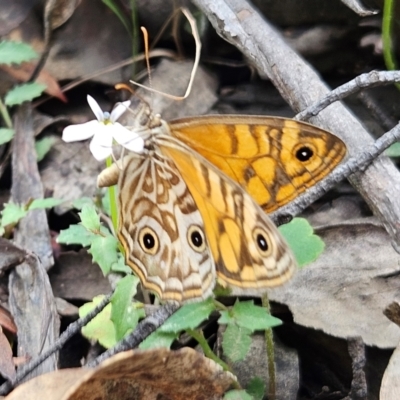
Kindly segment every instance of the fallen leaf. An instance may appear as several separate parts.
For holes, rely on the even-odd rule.
[[[5,378],[11,381],[11,382],[15,380],[16,373],[12,355],[12,349],[9,342],[7,338],[4,334],[2,329],[0,326],[0,374]]]
[[[104,362],[94,369],[64,369],[40,376],[25,383],[17,388],[7,396],[5,400],[14,400],[26,398],[36,398],[58,400],[99,400],[113,399],[124,400],[133,399],[154,400],[158,399],[171,400],[213,400],[222,399],[222,394],[237,380],[231,373],[223,371],[219,365],[190,348],[185,348],[175,351],[164,348],[149,350],[133,350],[117,354]]]
[[[316,232],[326,244],[325,250],[317,260],[298,271],[292,280],[282,287],[271,289],[269,293],[269,299],[288,305],[297,324],[321,330],[334,336],[342,338],[361,336],[365,344],[385,348],[397,347],[400,337],[400,328],[387,319],[383,313],[384,308],[400,295],[400,255],[392,248],[390,238],[384,228],[377,223],[369,222],[359,219],[320,228]]]

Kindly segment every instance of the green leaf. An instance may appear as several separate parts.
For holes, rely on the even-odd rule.
[[[10,141],[13,137],[15,133],[14,129],[4,128],[0,128],[0,145],[2,145]]]
[[[164,347],[169,349],[173,342],[179,335],[178,333],[166,332],[162,332],[158,329],[148,336],[139,346],[139,348],[144,350]]]
[[[116,238],[112,235],[108,235],[104,237],[100,236],[93,237],[89,252],[92,256],[93,261],[97,263],[100,267],[104,275],[107,275],[110,271],[113,264],[118,262],[117,250],[118,248],[118,242]]]
[[[88,197],[84,197],[74,200],[72,204],[74,208],[81,210],[85,205],[88,206],[94,207],[94,204],[92,199]]]
[[[10,106],[19,105],[26,101],[30,101],[35,98],[40,96],[46,88],[46,85],[33,82],[31,83],[27,83],[16,86],[7,93],[5,97],[5,105]]]
[[[313,233],[313,229],[306,219],[302,218],[294,218],[290,223],[283,225],[278,228],[287,241],[294,254],[300,268],[301,267],[314,261],[315,261],[322,252],[325,245],[321,238]]]
[[[131,31],[129,21],[126,17],[125,15],[118,5],[117,3],[112,0],[102,0],[103,3],[107,5],[118,18],[121,22],[127,31],[127,32],[131,37]]]
[[[0,44],[0,64],[4,64],[9,65],[13,63],[15,64],[19,64],[23,62],[29,61],[38,57],[38,55],[35,51],[29,44],[20,42],[8,41],[2,41]]]
[[[114,325],[110,319],[111,311],[111,304],[108,304],[104,309],[85,326],[82,329],[82,334],[90,340],[97,340],[103,347],[107,348],[111,348],[117,343]],[[79,308],[79,314],[80,318],[84,317],[91,311],[101,302],[104,297],[103,295],[99,296],[96,296],[93,301],[85,304]]]
[[[111,270],[112,272],[116,272],[125,274],[130,275],[132,274],[132,269],[124,263],[126,262],[121,254],[118,254],[118,261],[112,265]]]
[[[84,227],[90,231],[95,232],[99,232],[101,226],[100,222],[100,218],[97,213],[94,207],[89,205],[84,205],[80,213],[78,213],[81,219],[81,222]]]
[[[112,307],[111,320],[114,324],[116,334],[116,338],[119,342],[126,334],[137,326],[139,319],[144,318],[145,316],[145,312],[143,308],[136,307],[141,304],[137,302],[133,302],[132,300],[137,291],[136,289],[139,282],[139,280],[136,276],[128,275],[120,280],[117,285],[111,300]]]
[[[36,157],[38,162],[42,161],[43,159],[50,150],[56,141],[56,140],[55,136],[48,136],[43,138],[36,141],[35,144],[35,148],[37,157]]]
[[[224,395],[223,400],[251,400],[254,398],[244,390],[232,390],[230,391],[229,391]]]
[[[72,244],[80,245],[84,247],[90,246],[93,240],[97,235],[89,231],[81,225],[74,224],[76,225],[70,225],[66,230],[61,230],[59,235],[57,238],[57,242],[61,244],[71,245]]]
[[[397,142],[393,144],[387,149],[386,148],[385,154],[386,156],[391,157],[400,157],[400,143],[398,142]]]
[[[225,357],[226,356],[233,362],[239,361],[244,359],[246,355],[250,348],[251,342],[250,336],[251,332],[249,329],[234,324],[228,325],[223,335],[222,346]]]
[[[1,226],[5,227],[5,226],[18,223],[18,221],[26,215],[28,211],[27,210],[26,211],[24,206],[21,206],[11,202],[5,204],[3,209],[2,214]]]
[[[224,318],[222,318],[222,314],[227,312],[221,312],[221,317],[218,322],[221,324],[227,324],[229,325],[234,323],[245,328],[249,329],[252,333],[257,330],[265,330],[282,324],[282,321],[270,315],[266,309],[260,306],[254,305],[254,301],[237,301],[229,312],[229,319],[224,314]]]
[[[28,208],[29,210],[40,209],[52,208],[59,205],[64,201],[60,199],[50,198],[46,198],[44,199],[36,199],[32,201]]]
[[[252,399],[257,400],[263,400],[266,389],[266,386],[264,382],[260,377],[256,376],[249,382],[246,388],[246,392],[251,395]]]
[[[180,309],[169,318],[166,321],[159,329],[163,332],[170,332],[177,333],[184,330],[189,329],[194,329],[202,322],[208,318],[212,311],[216,309],[213,299],[208,299],[201,302],[183,305]]]

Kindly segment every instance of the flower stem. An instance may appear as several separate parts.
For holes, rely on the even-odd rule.
[[[273,400],[276,398],[276,376],[274,354],[274,345],[272,328],[270,328],[265,330],[265,339],[267,355],[268,371],[268,399]],[[270,313],[270,305],[267,293],[262,298],[262,304],[265,309]]]
[[[197,330],[188,329],[186,332],[199,343],[203,351],[205,356],[211,359],[221,366],[225,371],[233,372],[231,370],[231,369],[228,364],[227,364],[218,357],[215,354],[210,347],[202,332]]]
[[[382,33],[383,55],[386,66],[388,70],[397,70],[398,68],[397,62],[394,53],[392,35],[393,28],[394,14],[395,1],[391,0],[385,0],[384,3],[383,13],[382,28]],[[400,89],[400,84],[395,84],[398,89]]]
[[[7,108],[3,102],[1,98],[0,99],[0,113],[4,121],[7,128],[12,129],[12,122],[9,114]]]
[[[118,223],[118,217],[116,199],[116,194],[115,185],[109,187],[108,190],[110,202],[111,217],[113,225],[114,230],[115,232],[117,231]],[[106,160],[106,166],[109,167],[111,166],[113,162],[112,157],[108,157]]]

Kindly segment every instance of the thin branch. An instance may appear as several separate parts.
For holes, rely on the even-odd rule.
[[[26,376],[51,355],[62,348],[67,341],[74,335],[80,331],[83,326],[84,326],[103,310],[110,300],[112,295],[112,293],[104,297],[104,299],[95,308],[84,317],[70,324],[67,328],[54,343],[49,349],[36,358],[30,361],[18,369],[15,382],[7,382],[0,386],[0,395],[5,395],[10,392],[12,388],[23,380]]]
[[[341,100],[352,94],[359,92],[365,88],[371,88],[400,82],[400,71],[371,71],[371,72],[363,74],[329,92],[328,94],[319,100],[296,115],[293,119],[306,121],[317,115],[324,109],[336,101]]]
[[[125,351],[136,347],[146,338],[159,327],[174,313],[179,309],[180,305],[176,303],[168,303],[160,308],[151,315],[141,321],[130,335],[121,340],[117,345],[98,356],[94,361],[87,365],[87,367],[95,367],[103,361],[112,356],[122,351]]]

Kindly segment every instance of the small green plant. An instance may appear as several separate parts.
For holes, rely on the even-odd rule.
[[[49,209],[61,204],[63,201],[58,199],[50,198],[44,199],[37,199],[30,201],[26,205],[21,205],[11,202],[4,205],[0,222],[0,236],[8,236],[21,219],[26,216],[29,211],[36,209]]]
[[[9,111],[10,107],[21,104],[26,101],[30,101],[35,98],[41,95],[46,88],[46,85],[33,82],[17,85],[8,92],[4,98],[0,98],[0,114],[3,121],[2,127],[0,127],[0,145],[10,142],[14,135],[14,131]],[[21,63],[30,61],[39,57],[31,46],[25,43],[9,41],[0,41],[0,64],[11,65],[20,65]],[[41,152],[39,157],[43,158],[43,144],[38,143],[40,153]]]

